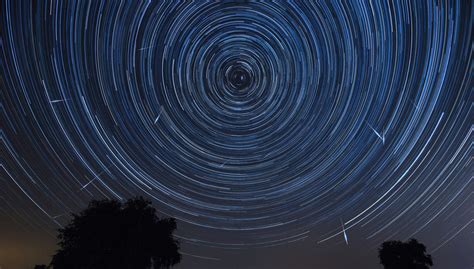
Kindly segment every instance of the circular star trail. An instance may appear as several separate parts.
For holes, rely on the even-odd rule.
[[[263,3],[180,3],[156,1],[128,1],[31,2],[6,0],[1,3],[1,185],[2,213],[47,227],[66,223],[68,212],[82,209],[90,199],[109,198],[123,199],[136,195],[146,195],[165,214],[175,217],[189,229],[182,229],[179,236],[187,242],[218,247],[269,246],[308,238],[321,243],[342,240],[341,220],[348,232],[358,230],[365,238],[379,240],[398,234],[406,236],[429,230],[435,222],[448,219],[436,246],[442,246],[464,229],[472,229],[472,208],[472,88],[473,5],[468,1],[412,1],[336,2],[318,3],[310,1]]]

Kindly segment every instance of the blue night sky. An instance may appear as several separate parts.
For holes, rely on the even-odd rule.
[[[0,7],[0,269],[20,269],[47,262],[55,250],[55,230],[67,224],[71,213],[85,208],[91,199],[113,198],[123,200],[140,194],[151,200],[162,215],[178,219],[178,236],[182,243],[183,261],[177,269],[264,268],[336,269],[341,268],[383,268],[378,263],[377,248],[384,240],[404,240],[413,237],[424,243],[434,258],[435,269],[474,267],[473,100],[473,31],[474,9],[472,1],[320,1],[185,3],[174,1],[28,1],[1,0]]]

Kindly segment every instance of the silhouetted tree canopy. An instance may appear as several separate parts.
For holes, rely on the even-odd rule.
[[[157,268],[168,268],[180,262],[181,258],[179,252],[179,242],[173,238],[173,233],[177,228],[175,218],[159,219],[156,215],[156,210],[151,206],[151,202],[147,201],[142,198],[129,199],[125,204],[112,200],[106,200],[92,201],[86,209],[77,215],[73,215],[71,222],[63,229],[59,229],[59,249],[53,257],[51,264],[54,269],[134,269]]]
[[[379,249],[379,254],[380,262],[384,267],[386,269],[429,269],[433,264],[431,256],[426,253],[426,247],[414,239],[412,239],[406,242],[396,241],[388,241],[383,243]]]

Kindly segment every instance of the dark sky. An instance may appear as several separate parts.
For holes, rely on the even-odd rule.
[[[55,248],[55,230],[68,222],[70,213],[83,210],[91,199],[111,198],[123,200],[140,194],[151,200],[163,216],[177,217],[184,260],[177,268],[378,268],[377,247],[385,240],[404,240],[414,237],[427,245],[437,268],[473,268],[474,254],[473,118],[473,1],[351,1],[254,3],[250,2],[188,3],[153,1],[6,1],[0,1],[0,269],[32,268],[34,263],[47,263]]]

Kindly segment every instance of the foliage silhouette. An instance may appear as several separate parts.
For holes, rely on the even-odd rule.
[[[46,265],[35,265],[34,269],[46,269],[49,267]]]
[[[173,238],[173,233],[177,228],[175,218],[159,219],[156,215],[156,210],[151,206],[151,202],[147,201],[140,197],[129,200],[123,204],[114,200],[100,200],[92,201],[87,208],[77,215],[73,215],[71,222],[64,228],[59,230],[58,240],[60,248],[53,257],[51,264],[54,269],[134,269],[157,268],[168,268],[180,262],[181,258],[179,252],[179,242]]]
[[[379,254],[380,262],[384,267],[386,269],[429,269],[433,264],[431,255],[426,254],[426,247],[415,239],[411,239],[407,242],[395,241],[387,241],[383,243],[379,249]]]

